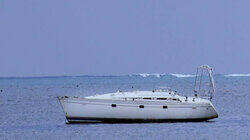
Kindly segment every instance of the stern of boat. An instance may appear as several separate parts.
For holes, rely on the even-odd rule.
[[[211,106],[209,110],[209,111],[211,115],[211,119],[218,118],[218,114],[215,108],[212,103],[213,102],[210,102],[210,106]]]

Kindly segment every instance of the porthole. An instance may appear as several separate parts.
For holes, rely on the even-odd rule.
[[[167,109],[169,107],[167,106],[163,106],[163,109]]]
[[[167,100],[167,98],[157,98],[157,100]]]
[[[144,105],[139,105],[139,108],[144,108]]]

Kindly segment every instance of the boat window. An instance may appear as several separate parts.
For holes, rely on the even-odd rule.
[[[110,106],[115,107],[116,107],[116,104],[113,104]]]
[[[167,98],[157,98],[157,100],[167,100]]]
[[[167,109],[169,107],[167,106],[163,106],[163,109]]]
[[[144,108],[144,105],[139,105],[139,108]]]
[[[151,100],[153,98],[144,98],[142,99],[147,99]]]

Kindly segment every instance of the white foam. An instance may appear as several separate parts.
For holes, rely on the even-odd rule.
[[[237,77],[250,76],[250,74],[227,74],[229,75],[225,75],[223,76],[230,77]]]
[[[154,76],[158,78],[160,78],[160,77],[165,75],[166,74],[153,73],[150,74],[146,73],[140,73],[139,75],[143,77]]]
[[[150,74],[144,73],[140,73],[139,75],[143,77],[147,77],[151,75]]]
[[[165,75],[165,74],[154,73],[150,75],[153,75],[158,78],[160,78],[160,77]]]
[[[195,77],[195,75],[183,74],[176,74],[170,73],[170,75],[180,78],[194,77]]]

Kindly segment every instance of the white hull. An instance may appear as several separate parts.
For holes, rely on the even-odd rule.
[[[70,123],[73,122],[98,121],[109,121],[113,122],[120,121],[144,121],[142,122],[149,121],[201,121],[216,118],[218,117],[218,115],[210,101],[206,100],[206,102],[194,102],[190,101],[186,102],[178,102],[156,101],[130,100],[124,100],[102,99],[73,98],[58,97],[61,104],[63,108],[66,118]]]
[[[194,91],[195,93],[194,97],[190,97],[180,96],[175,92],[170,89],[166,90],[141,91],[125,92],[117,91],[119,92],[99,95],[89,96],[84,98],[80,98],[59,97],[58,98],[63,108],[66,118],[70,122],[98,121],[104,122],[107,121],[111,122],[124,121],[130,122],[139,121],[151,121],[201,121],[215,118],[219,117],[213,106],[211,102],[212,96],[215,91],[215,87],[214,82],[212,75],[212,68],[206,65],[202,65],[204,66],[198,67],[196,76],[195,81]],[[202,78],[204,70],[207,71],[210,81],[209,87],[207,92],[202,87]],[[198,97],[197,93],[205,93],[209,95],[210,100],[199,98]],[[201,69],[201,76],[199,76],[199,69]]]

